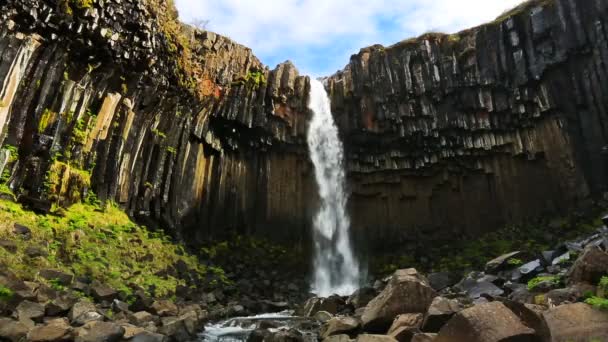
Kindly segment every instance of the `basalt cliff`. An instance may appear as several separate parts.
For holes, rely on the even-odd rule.
[[[177,236],[191,243],[223,237],[227,233],[252,234],[309,246],[309,224],[318,204],[313,172],[306,146],[308,81],[289,61],[270,70],[255,57],[251,50],[217,34],[180,25],[172,5],[152,0],[11,0],[0,5],[0,135],[2,182],[23,202],[42,211],[83,200],[113,200],[142,221],[161,223]],[[524,4],[491,23],[455,34],[431,33],[387,47],[373,46],[360,50],[344,69],[326,79],[335,117],[345,144],[354,240],[376,247],[402,246],[409,241],[470,236],[543,215],[563,214],[588,200],[601,196],[606,188],[608,77],[608,7],[607,1],[535,0]]]

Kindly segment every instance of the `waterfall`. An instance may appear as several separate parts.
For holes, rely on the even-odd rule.
[[[314,113],[309,127],[307,140],[311,159],[314,165],[315,176],[320,198],[320,207],[314,218],[314,264],[313,291],[320,296],[328,296],[332,294],[348,295],[358,288],[360,279],[358,262],[353,254],[349,235],[350,221],[346,211],[346,206],[348,197],[345,191],[345,174],[343,162],[344,155],[342,143],[339,138],[338,131],[331,113],[330,100],[321,81],[311,79],[309,109]]]

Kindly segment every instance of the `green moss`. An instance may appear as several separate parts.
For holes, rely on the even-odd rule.
[[[532,291],[538,287],[538,285],[544,282],[549,282],[553,284],[558,284],[561,282],[561,278],[557,276],[539,276],[541,277],[536,277],[530,280],[527,284],[528,290]]]
[[[48,196],[54,203],[60,206],[77,202],[81,200],[81,191],[90,187],[90,172],[76,167],[70,164],[56,160],[54,160],[47,171],[44,185]]]
[[[0,285],[0,302],[11,300],[14,295],[13,291],[5,286],[1,284]]]
[[[516,258],[512,258],[507,261],[508,266],[509,265],[514,266],[519,266],[523,264],[523,261],[520,259]]]
[[[254,89],[266,84],[266,80],[264,75],[261,71],[257,70],[253,70],[248,72],[244,77],[240,77],[235,81],[231,84],[234,86],[246,85],[248,88]]]
[[[172,147],[167,147],[166,150],[168,153],[175,155],[177,152],[176,148]]]
[[[123,95],[127,95],[128,91],[128,87],[126,83],[122,83],[121,86],[121,91]]]
[[[166,138],[166,134],[163,132],[155,128],[150,131],[154,134],[154,135],[162,139],[164,139]]]
[[[50,122],[55,119],[55,118],[57,114],[49,109],[47,107],[43,112],[39,120],[38,125],[38,133],[44,133],[46,130]]]
[[[71,3],[76,7],[79,9],[87,9],[92,7],[94,1],[92,0],[71,0]]]
[[[592,297],[587,299],[586,298],[585,303],[586,303],[593,306],[595,308],[600,310],[604,310],[608,311],[608,299],[595,296]]]

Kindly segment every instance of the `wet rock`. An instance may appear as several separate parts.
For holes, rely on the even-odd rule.
[[[563,305],[544,312],[542,315],[548,329],[549,336],[544,337],[549,341],[563,342],[572,341],[590,341],[594,339],[601,341],[608,340],[608,313],[594,309],[589,305],[582,303]]]
[[[518,251],[508,253],[500,256],[486,263],[485,271],[489,273],[496,273],[504,269],[509,267],[508,261],[512,259],[520,258],[524,253]]]
[[[586,249],[583,253],[575,262],[568,274],[568,283],[571,284],[585,282],[592,284],[597,284],[602,276],[608,274],[608,253],[602,250],[598,247],[591,247]]]
[[[348,335],[354,332],[360,327],[360,323],[357,319],[350,317],[334,317],[327,322],[323,327],[321,331],[321,338],[324,339],[330,336],[335,335],[346,334]]]
[[[392,337],[387,335],[367,334],[360,334],[362,335],[358,335],[355,341],[356,342],[397,342],[397,340],[396,339]]]
[[[377,294],[375,289],[370,287],[364,287],[357,290],[347,299],[346,304],[352,305],[354,309],[359,309],[357,308],[365,307]]]
[[[115,342],[121,340],[125,333],[125,329],[117,324],[110,322],[92,321],[94,322],[89,322],[74,331],[75,342]]]
[[[39,273],[40,276],[45,279],[50,280],[56,281],[60,284],[66,286],[70,285],[72,283],[74,276],[71,274],[66,273],[58,270],[50,269],[42,269]]]
[[[166,300],[158,300],[153,303],[151,307],[153,313],[154,313],[159,316],[163,317],[172,316],[177,316],[179,312],[178,308],[172,301]]]
[[[69,324],[65,319],[55,319],[43,325],[35,327],[29,332],[27,337],[28,341],[37,342],[46,342],[63,341],[67,340],[71,334],[72,329]]]
[[[328,312],[324,311],[318,311],[314,316],[315,319],[321,323],[325,323],[334,317],[333,316],[333,315]]]
[[[45,311],[45,306],[41,304],[25,300],[21,302],[16,309],[17,317],[21,320],[27,320],[40,321],[44,317]]]
[[[439,332],[442,326],[450,320],[452,316],[464,308],[458,300],[441,297],[435,297],[433,300],[425,317],[422,330],[426,332],[430,332],[434,333]]]
[[[413,335],[418,332],[423,321],[424,315],[422,314],[402,314],[397,316],[386,334],[390,336],[401,342],[410,341]]]
[[[112,302],[113,300],[118,298],[118,294],[116,290],[105,284],[101,283],[97,281],[95,281],[89,286],[91,294],[95,299],[99,301],[103,301]]]
[[[368,303],[362,316],[362,321],[364,330],[370,332],[386,332],[397,315],[407,313],[425,313],[436,294],[429,284],[425,277],[420,274],[414,269],[405,269],[396,271],[383,291],[376,297]]]
[[[13,320],[9,318],[0,318],[0,340],[5,340],[13,342],[19,342],[25,339],[29,329],[26,325],[20,322]]]
[[[440,330],[435,342],[465,342],[520,341],[537,341],[535,331],[523,324],[517,316],[503,304],[499,302],[491,302],[485,304],[477,305],[459,312]]]

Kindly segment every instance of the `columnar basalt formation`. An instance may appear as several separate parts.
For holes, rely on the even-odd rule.
[[[85,199],[94,192],[101,200],[114,200],[135,216],[161,223],[191,243],[233,232],[306,242],[311,219],[317,205],[315,185],[306,146],[308,81],[288,61],[269,71],[247,48],[219,35],[178,24],[171,6],[162,1],[113,0],[99,1],[62,0],[13,0],[0,5],[0,120],[3,148],[0,158],[3,180],[23,201],[42,209]],[[453,35],[429,34],[388,47],[372,46],[353,56],[346,69],[326,79],[335,117],[345,141],[355,239],[379,246],[413,240],[475,234],[540,215],[560,213],[605,190],[606,171],[602,154],[606,141],[608,3],[603,1],[535,0],[491,23]]]
[[[606,61],[608,50],[608,3],[601,1],[556,0],[528,2],[492,23],[453,35],[431,33],[387,47],[371,46],[354,55],[345,69],[328,78],[334,110],[346,141],[352,193],[351,203],[356,236],[368,241],[387,241],[403,245],[404,240],[418,241],[476,234],[501,226],[545,214],[563,213],[594,193],[605,191],[606,170],[601,151],[606,144],[608,91]]]

